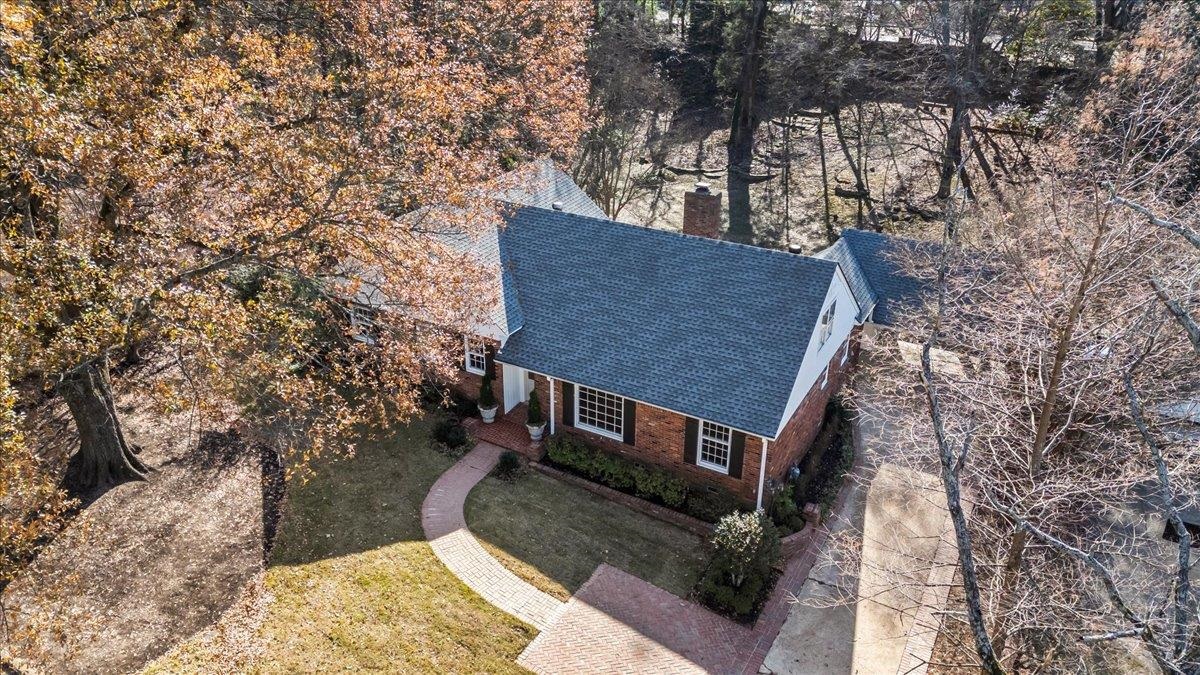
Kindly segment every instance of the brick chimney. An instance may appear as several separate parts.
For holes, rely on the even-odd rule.
[[[684,194],[684,200],[683,233],[711,238],[718,238],[721,227],[721,194],[711,192],[709,183],[701,181],[696,183],[695,189]]]

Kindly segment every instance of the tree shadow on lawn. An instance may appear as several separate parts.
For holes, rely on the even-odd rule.
[[[267,591],[275,597],[263,626],[265,672],[382,670],[392,672],[517,672],[515,661],[537,630],[504,613],[470,590],[443,565],[426,542],[421,523],[421,504],[434,483],[456,461],[433,450],[428,438],[433,419],[420,419],[383,440],[361,443],[354,457],[321,461],[310,479],[290,485],[284,515],[266,576]]]
[[[421,522],[421,504],[436,479],[454,464],[454,460],[433,450],[430,443],[431,419],[418,419],[383,439],[362,441],[352,457],[326,457],[313,466],[313,475],[288,486],[284,517],[269,565],[295,565],[355,554],[400,542],[425,540]]]

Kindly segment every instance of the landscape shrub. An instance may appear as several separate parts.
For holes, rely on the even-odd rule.
[[[805,524],[803,517],[802,506],[795,501],[793,485],[789,484],[784,486],[774,498],[770,510],[770,516],[777,527],[781,528],[781,534],[786,535],[802,530]]]
[[[478,407],[485,409],[497,407],[498,404],[492,386],[493,378],[490,372],[483,376],[481,381],[478,398],[477,399]]]
[[[794,485],[793,497],[796,504],[815,503],[821,506],[823,512],[828,511],[840,491],[845,474],[852,468],[854,458],[853,437],[850,421],[840,397],[833,397],[827,406],[825,422],[812,448],[801,464],[801,472]]]
[[[457,418],[450,417],[440,421],[434,426],[432,434],[434,439],[442,451],[453,456],[462,455],[471,444],[470,434]]]
[[[475,401],[455,390],[431,380],[424,380],[420,386],[421,401],[425,410],[432,411],[443,409],[453,416],[461,419],[477,415],[477,409]]]
[[[440,407],[446,400],[446,393],[445,388],[427,379],[422,381],[419,387],[420,399],[423,407],[428,410],[434,409]]]
[[[527,415],[527,424],[531,426],[538,426],[544,424],[545,420],[538,395],[536,391],[531,391],[529,397]]]
[[[706,487],[702,488],[694,488],[688,491],[684,510],[688,515],[709,523],[715,523],[723,516],[737,510],[739,505],[737,499],[729,492],[723,489],[714,487]]]
[[[697,594],[702,602],[717,611],[745,620],[752,618],[768,595],[774,574],[772,568],[780,557],[780,537],[771,519],[761,512],[735,512],[722,517],[717,524],[710,541],[714,551],[712,558],[697,586]]]
[[[493,475],[502,480],[510,482],[518,478],[524,471],[524,465],[519,454],[510,450],[501,454],[496,466],[493,471]]]
[[[590,446],[579,439],[566,434],[561,434],[550,439],[546,445],[547,457],[556,465],[617,490],[635,495],[676,509],[684,504],[688,493],[688,487],[686,482],[660,469],[652,468]]]
[[[477,405],[475,401],[455,391],[450,391],[448,411],[459,419],[475,416],[477,413]]]

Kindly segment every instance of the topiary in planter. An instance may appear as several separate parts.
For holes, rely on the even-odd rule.
[[[481,382],[477,403],[482,408],[492,408],[497,406],[498,404],[493,391],[492,384],[492,377],[489,375],[485,375]]]
[[[532,391],[529,396],[527,415],[527,425],[532,427],[544,425],[545,421],[539,398],[536,391]]]

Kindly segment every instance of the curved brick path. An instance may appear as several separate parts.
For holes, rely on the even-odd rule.
[[[471,489],[491,471],[504,449],[482,441],[436,481],[422,504],[422,523],[425,535],[437,557],[463,582],[490,603],[544,632],[561,613],[564,603],[530,585],[505,568],[483,548],[467,528],[463,511],[464,502]]]

